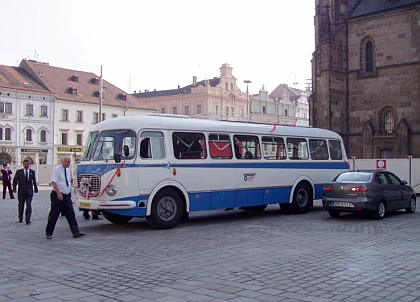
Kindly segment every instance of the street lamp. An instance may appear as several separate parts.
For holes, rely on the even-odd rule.
[[[249,95],[248,88],[248,84],[253,83],[249,80],[244,80],[243,82],[247,84],[247,91],[246,89],[247,97],[247,122],[249,119],[249,111],[250,113],[249,106]]]

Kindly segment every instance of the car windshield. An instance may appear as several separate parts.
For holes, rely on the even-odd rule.
[[[346,172],[339,175],[338,175],[334,181],[339,182],[343,181],[346,182],[351,181],[366,182],[371,180],[372,174],[373,173],[361,172]]]

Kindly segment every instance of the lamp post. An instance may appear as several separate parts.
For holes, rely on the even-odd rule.
[[[249,106],[249,95],[248,88],[248,84],[253,83],[249,80],[244,80],[243,82],[247,84],[247,88],[246,92],[247,96],[247,122],[249,119],[249,111],[250,113]]]

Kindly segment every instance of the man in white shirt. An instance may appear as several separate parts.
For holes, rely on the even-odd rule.
[[[51,209],[48,218],[48,222],[46,228],[46,238],[51,240],[56,223],[61,213],[63,213],[66,218],[74,238],[84,237],[87,234],[79,232],[78,224],[75,215],[73,205],[71,198],[71,173],[69,167],[71,161],[69,156],[64,156],[61,162],[61,165],[54,167],[51,179],[53,190],[51,193]]]

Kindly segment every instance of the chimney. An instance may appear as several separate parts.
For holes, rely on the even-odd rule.
[[[195,76],[193,76],[193,86],[197,86],[197,77]]]

